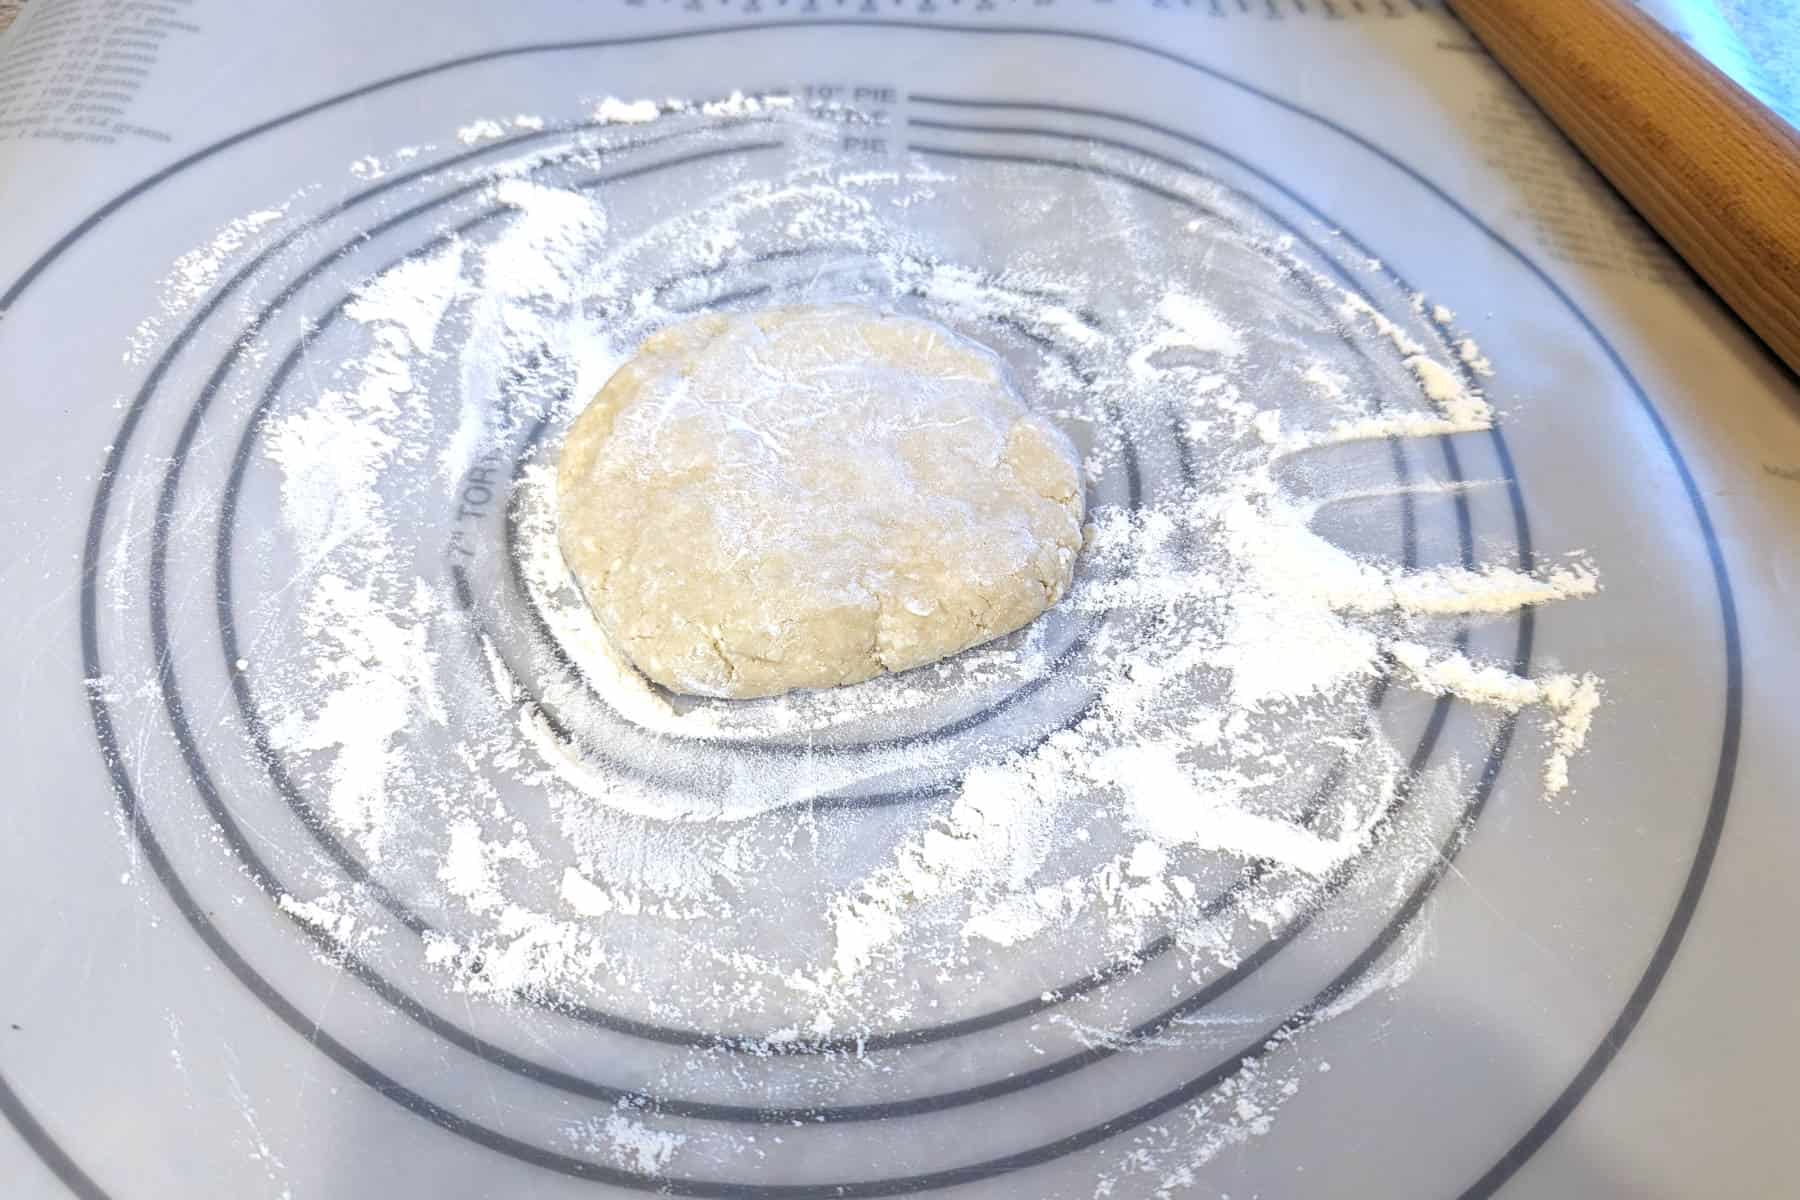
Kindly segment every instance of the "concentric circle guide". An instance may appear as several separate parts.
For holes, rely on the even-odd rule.
[[[1382,928],[1315,996],[1180,1086],[1062,1137],[982,1161],[903,1175],[798,1183],[679,1177],[622,1169],[523,1141],[430,1099],[362,1057],[279,990],[208,915],[138,801],[108,700],[88,690],[97,743],[142,856],[191,927],[229,972],[274,1015],[351,1076],[452,1134],[536,1167],[625,1188],[697,1196],[803,1197],[904,1195],[993,1178],[1075,1154],[1202,1096],[1287,1042],[1377,965],[1414,920],[1472,836],[1513,743],[1513,720],[1502,721],[1449,838]],[[356,97],[500,58],[603,51],[657,42],[808,27],[848,26],[934,32],[947,38],[1086,39],[1151,55],[1207,75],[1327,127],[1408,174],[1455,217],[1476,227],[1556,295],[1643,405],[1686,489],[1717,587],[1725,651],[1726,705],[1715,786],[1674,914],[1607,1036],[1538,1120],[1465,1187],[1465,1196],[1491,1195],[1553,1134],[1623,1045],[1674,957],[1706,881],[1729,799],[1741,716],[1741,661],[1729,578],[1702,499],[1667,429],[1624,363],[1553,280],[1446,194],[1374,145],[1318,116],[1160,49],[1112,37],[1014,26],[963,27],[865,20],[732,26],[651,37],[518,47],[414,71],[313,105],[215,144],[152,176],[92,215],[27,270],[0,300],[4,313],[68,250],[137,196],[218,154]],[[1189,1017],[1255,973],[1311,925],[1317,906],[1271,936],[1230,971],[1132,1027],[1121,1040],[965,1089],[863,1104],[790,1108],[715,1103],[699,1097],[650,1093],[567,1072],[482,1040],[304,921],[292,924],[369,991],[440,1039],[500,1070],[579,1096],[697,1120],[754,1125],[878,1122],[985,1103],[1083,1070]],[[1006,162],[1071,173],[1109,174],[1081,154],[1096,145],[1223,186],[1201,163],[1227,161],[1326,226],[1336,224],[1292,188],[1222,148],[1143,115],[1016,98],[912,94],[907,150],[927,160]],[[238,826],[194,734],[177,658],[169,643],[167,561],[185,463],[211,403],[250,344],[309,283],[324,278],[355,246],[347,242],[324,253],[296,276],[252,323],[238,330],[193,404],[162,479],[151,551],[148,627],[164,709],[195,794],[251,880],[274,901],[283,891],[278,872]],[[105,677],[98,592],[114,490],[141,421],[152,405],[183,401],[162,391],[169,368],[244,281],[310,230],[344,218],[407,185],[425,183],[502,151],[572,145],[578,128],[528,134],[439,161],[362,190],[267,249],[202,304],[149,372],[114,437],[92,506],[82,568],[82,677]],[[239,658],[233,544],[239,490],[255,461],[259,425],[314,343],[350,300],[347,292],[291,346],[237,436],[213,554],[218,630],[227,665]],[[858,1050],[901,1049],[984,1035],[1110,986],[1171,948],[1163,936],[1122,960],[1088,964],[1060,987],[957,1021],[887,1030],[856,1040]],[[408,929],[423,936],[430,922],[382,884],[331,831],[269,744],[252,672],[232,671],[232,695],[273,785],[322,851]],[[605,168],[573,186],[596,189],[724,158],[754,158],[783,144],[766,123],[743,122],[729,145],[683,146],[681,134],[641,138],[607,153]],[[723,1053],[767,1052],[767,1038],[755,1031],[667,1027],[549,997],[548,1011],[626,1037]],[[51,1169],[79,1196],[106,1195],[0,1080],[0,1108]],[[1504,468],[1517,567],[1529,571],[1534,561],[1525,500],[1501,431],[1486,435]],[[478,176],[366,228],[366,236],[400,230],[488,187],[492,176]],[[1416,780],[1430,760],[1453,701],[1441,698],[1409,759],[1407,780]],[[489,208],[414,245],[408,259],[492,222],[503,210]],[[1521,673],[1530,666],[1535,619],[1528,608],[1517,617],[1513,664]],[[1464,566],[1475,565],[1468,501],[1459,493],[1454,506]],[[928,790],[846,799],[845,806],[915,804],[942,793]],[[481,605],[463,575],[458,591],[473,635],[488,631]],[[847,1042],[793,1042],[782,1052],[797,1056],[842,1053]],[[1211,903],[1222,909],[1265,867],[1254,863]],[[1465,479],[1453,438],[1435,444],[1452,481]],[[1349,881],[1359,864],[1352,860],[1321,888],[1320,906]],[[1188,146],[1192,162],[1133,140],[1148,135]],[[521,462],[538,450],[547,428],[539,420],[516,449]],[[1406,565],[1414,563],[1416,515],[1405,499]],[[1413,471],[1406,448],[1394,441],[1393,470],[1403,484]],[[1306,812],[1315,815],[1341,780],[1341,764]],[[1134,175],[1110,172],[1114,181],[1155,192],[1156,186]],[[1377,682],[1367,695],[1371,714],[1383,704],[1387,685]],[[557,651],[540,621],[540,650]],[[1192,204],[1182,192],[1164,192],[1168,203]],[[728,296],[728,302],[755,299],[754,289]]]

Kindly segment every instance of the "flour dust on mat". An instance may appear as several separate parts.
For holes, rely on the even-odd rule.
[[[1577,554],[1547,567],[1507,544],[1454,535],[1466,505],[1507,502],[1506,480],[1461,477],[1441,440],[1483,438],[1496,420],[1485,391],[1505,374],[1436,307],[1324,230],[1281,221],[1250,186],[1169,173],[1101,146],[1083,175],[1046,163],[928,155],[846,164],[829,132],[776,97],[710,103],[608,99],[569,127],[527,116],[469,120],[442,140],[489,155],[445,170],[451,182],[478,184],[405,252],[368,246],[354,294],[325,333],[339,365],[293,381],[262,422],[252,472],[269,483],[271,541],[237,567],[254,631],[245,653],[274,754],[313,810],[386,891],[426,915],[421,936],[396,936],[379,892],[318,870],[282,907],[353,954],[381,955],[449,994],[516,1014],[584,1006],[638,1022],[721,1031],[751,1055],[815,1054],[828,1079],[897,1070],[881,1039],[1015,1005],[1042,1007],[1030,1027],[1035,1055],[1159,1045],[1242,1033],[1205,1015],[1144,1026],[1145,997],[1180,995],[1232,975],[1262,950],[1379,920],[1455,846],[1488,734],[1513,729],[1536,791],[1579,795],[1579,756],[1606,691],[1580,670],[1530,671],[1490,647],[1523,610],[1594,596],[1600,575]],[[554,460],[564,428],[643,338],[696,312],[840,302],[929,318],[1003,357],[1029,405],[1074,440],[1085,464],[1086,538],[1067,597],[1029,627],[944,662],[846,687],[737,702],[673,696],[633,672],[595,625],[558,552]],[[1261,1134],[1318,1063],[1263,1059],[1150,1131],[1114,1171],[1176,1186],[1197,1161]],[[624,1110],[570,1127],[569,1137],[646,1171],[671,1168],[735,1135]],[[1449,702],[1472,712],[1471,740],[1412,761]],[[1413,938],[1357,996],[1394,986],[1425,951]],[[246,238],[283,230],[261,213],[245,218]],[[1298,1044],[1321,1008],[1279,1035]]]

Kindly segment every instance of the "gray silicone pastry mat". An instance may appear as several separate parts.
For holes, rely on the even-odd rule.
[[[0,64],[58,57],[78,29],[129,57],[60,67],[102,99],[41,98],[5,110],[0,331],[14,450],[4,489],[10,794],[0,832],[0,1172],[8,1196],[1162,1196],[1786,1195],[1795,1066],[1795,587],[1800,578],[1800,392],[1548,131],[1448,15],[1427,4],[812,4],[441,7],[429,19],[342,3],[261,15],[200,1],[133,14],[67,0],[26,13]],[[597,702],[534,574],[532,478],[596,366],[516,334],[536,300],[484,327],[479,295],[416,308],[370,281],[405,275],[419,296],[453,240],[503,283],[511,231],[589,193],[605,215],[577,232],[619,260],[608,286],[570,299],[588,328],[794,296],[855,296],[946,316],[1000,351],[1038,399],[1081,382],[1095,333],[1134,322],[1172,279],[1227,316],[1245,389],[1307,356],[1430,419],[1406,360],[1423,353],[1493,404],[1494,429],[1353,441],[1296,456],[1276,477],[1299,494],[1367,494],[1315,523],[1333,544],[1398,572],[1597,570],[1597,594],[1435,624],[1436,645],[1529,679],[1596,677],[1604,697],[1560,795],[1544,795],[1555,723],[1381,677],[1323,713],[1271,708],[1294,784],[1254,828],[1312,836],[1352,817],[1361,776],[1341,747],[1373,729],[1397,757],[1371,836],[1288,893],[1279,862],[1209,832],[1182,844],[1182,884],[1116,948],[1116,930],[1079,917],[884,968],[846,1011],[734,961],[824,971],[834,951],[822,904],[906,864],[905,847],[955,823],[969,763],[1037,745],[1079,721],[1105,638],[1158,636],[1108,615],[1057,614],[997,678],[897,701],[885,716],[676,743]],[[411,766],[343,807],[344,756],[283,717],[318,712],[317,646],[330,643],[354,672],[418,649],[454,688],[442,713],[393,731]],[[753,800],[815,758],[824,781],[761,814],[675,823],[603,806],[572,834],[563,779],[511,768],[561,756],[602,775],[697,776]],[[1098,462],[1090,503],[1144,509],[1208,486],[1205,431],[1120,417],[1070,425]],[[878,215],[822,224],[804,199],[772,199],[719,246],[666,231],[820,156]],[[1160,871],[1100,805],[1032,851],[1052,882],[1116,857],[1111,896]],[[424,619],[407,593],[322,624],[306,607],[331,554],[451,598]],[[669,863],[752,863],[682,911],[632,907]],[[376,445],[387,542],[371,550],[344,481]],[[348,726],[378,725],[417,698],[346,690]],[[1319,424],[1304,391],[1263,388],[1288,430]],[[1081,277],[1086,308],[1016,281]],[[499,900],[464,882],[459,845],[501,882]],[[551,978],[530,933],[589,971]],[[293,508],[312,478],[324,525],[300,530]],[[500,713],[501,750],[458,733]],[[594,876],[594,863],[629,864],[642,888]]]

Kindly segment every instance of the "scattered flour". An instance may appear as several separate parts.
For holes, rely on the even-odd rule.
[[[351,943],[356,931],[357,921],[355,913],[347,908],[344,898],[334,893],[328,893],[324,899],[313,901],[304,901],[287,894],[281,896],[279,902],[282,909],[328,934],[339,943]]]
[[[497,121],[489,119],[481,119],[459,128],[456,132],[457,140],[464,145],[475,145],[485,141],[499,139],[505,135],[505,126]]]
[[[1285,237],[1145,210],[1113,184],[1092,184],[1120,245],[1094,255],[1081,225],[1024,167],[990,178],[1058,231],[989,263],[968,248],[1008,234],[1010,217],[963,210],[937,165],[850,172],[802,136],[779,172],[707,168],[675,206],[570,182],[617,166],[632,131],[602,131],[585,161],[529,156],[498,166],[491,224],[367,279],[343,311],[341,368],[306,382],[261,431],[263,453],[278,473],[286,585],[251,615],[272,741],[333,831],[434,916],[418,956],[450,989],[497,1003],[580,1002],[654,1021],[735,1029],[763,1053],[949,1018],[1018,978],[1052,986],[1167,934],[1177,988],[1231,969],[1255,940],[1307,920],[1327,896],[1383,904],[1432,858],[1469,779],[1458,761],[1402,786],[1404,757],[1366,712],[1378,683],[1546,721],[1545,792],[1563,792],[1604,695],[1592,674],[1523,675],[1454,651],[1455,630],[1596,594],[1599,574],[1581,558],[1532,572],[1501,562],[1415,570],[1318,532],[1319,514],[1348,500],[1400,504],[1433,494],[1462,504],[1494,481],[1434,479],[1300,496],[1284,472],[1327,445],[1486,432],[1496,418],[1476,381],[1494,370],[1471,340],[1449,341],[1450,310],[1349,282]],[[847,689],[737,704],[672,698],[630,671],[598,631],[569,582],[555,545],[554,451],[558,432],[645,333],[709,303],[773,303],[786,296],[861,300],[921,311],[991,343],[1083,448],[1091,483],[1089,540],[1071,595],[1034,627],[941,665]],[[1120,1169],[1185,1187],[1197,1162],[1266,1132],[1300,1073],[1261,1059],[1142,1139],[1171,1149]],[[713,137],[706,126],[786,119],[791,98],[732,96],[707,103],[600,100],[592,121]],[[691,1137],[629,1106],[569,1128],[581,1146],[645,1175],[665,1171]],[[298,920],[348,942],[385,918],[349,890],[280,902]],[[1066,1045],[1129,1045],[1103,999],[1041,1033]],[[475,146],[545,122],[525,117],[465,124],[456,139]],[[1415,941],[1382,978],[1401,979],[1423,951]]]
[[[206,244],[177,257],[157,290],[158,313],[140,321],[129,338],[123,357],[127,363],[144,362],[159,340],[164,326],[173,318],[189,311],[213,285],[227,264],[235,263],[245,248],[260,239],[263,231],[286,216],[290,203],[259,210],[225,223]]]
[[[1409,641],[1390,644],[1389,652],[1421,688],[1439,694],[1445,694],[1510,713],[1541,707],[1551,718],[1551,750],[1543,770],[1546,793],[1556,795],[1568,788],[1570,760],[1585,744],[1601,699],[1600,681],[1593,675],[1555,674],[1536,679],[1520,676],[1501,666],[1478,664],[1461,653],[1435,654],[1427,647]]]
[[[447,716],[440,651],[426,634],[447,600],[421,582],[397,605],[398,575],[375,566],[397,533],[382,511],[377,481],[419,454],[397,428],[413,359],[431,360],[440,327],[454,307],[471,329],[461,375],[466,394],[525,346],[547,346],[599,368],[581,381],[583,393],[629,350],[631,337],[600,332],[582,316],[583,303],[622,306],[630,330],[666,321],[663,296],[624,284],[644,262],[697,251],[708,268],[741,255],[747,230],[819,231],[865,251],[835,285],[810,266],[806,285],[914,296],[947,318],[1036,330],[1089,360],[1087,382],[1062,380],[1068,417],[1099,428],[1087,456],[1100,481],[1117,479],[1119,413],[1170,405],[1202,430],[1211,465],[1205,486],[1164,484],[1145,507],[1095,504],[1087,573],[1065,603],[1071,617],[1096,623],[1064,670],[1086,715],[1044,741],[983,757],[951,744],[782,759],[756,749],[766,739],[907,720],[949,698],[978,698],[1047,660],[1029,635],[916,679],[735,708],[673,703],[627,669],[572,596],[554,546],[550,476],[542,459],[520,470],[515,515],[528,594],[580,675],[541,683],[522,678],[493,634],[482,639],[483,674],[504,705],[483,734],[512,748],[467,751],[474,761],[517,764],[514,780],[567,795],[551,806],[579,858],[558,868],[545,928],[645,911],[655,900],[611,883],[584,825],[605,809],[640,820],[730,820],[863,789],[875,778],[947,777],[947,806],[893,846],[889,862],[823,899],[826,959],[781,968],[814,994],[846,989],[916,935],[924,909],[954,909],[957,934],[1017,945],[1053,911],[1065,923],[1096,903],[1123,912],[1122,942],[1149,912],[1179,905],[1182,855],[1278,863],[1301,890],[1367,847],[1387,786],[1370,786],[1363,807],[1328,834],[1297,825],[1282,795],[1292,753],[1281,727],[1310,706],[1328,713],[1399,663],[1402,683],[1512,710],[1541,708],[1557,722],[1546,784],[1560,790],[1599,701],[1597,682],[1452,676],[1449,660],[1416,661],[1403,630],[1422,618],[1485,618],[1594,593],[1599,583],[1585,563],[1530,575],[1502,565],[1408,571],[1356,555],[1313,531],[1314,506],[1282,493],[1274,469],[1285,458],[1341,439],[1484,431],[1493,421],[1485,399],[1425,345],[1431,323],[1410,329],[1303,263],[1338,305],[1334,319],[1391,344],[1420,401],[1357,416],[1348,373],[1322,358],[1299,371],[1319,402],[1310,429],[1283,430],[1292,410],[1260,404],[1237,379],[1253,329],[1189,290],[1151,286],[1139,320],[1108,332],[1081,305],[1094,284],[1021,264],[998,277],[924,253],[869,200],[906,180],[877,172],[849,186],[803,165],[785,179],[732,186],[711,210],[618,241],[594,197],[519,174],[502,179],[493,195],[516,215],[478,247],[458,245],[400,265],[362,288],[346,313],[372,336],[356,386],[331,389],[269,430],[292,532],[319,562],[346,555],[372,569],[318,571],[305,590],[304,625],[314,640],[313,682],[274,730],[288,752],[324,755],[329,813],[376,858],[386,851],[380,799],[405,786],[408,735],[469,719]],[[504,893],[505,867],[556,861],[523,833],[498,835],[491,819],[445,816],[440,882],[472,912],[530,923]],[[1061,880],[1045,878],[1071,814],[1100,801],[1142,839],[1129,853],[1095,859]],[[466,403],[441,460],[448,480],[497,435],[486,407]],[[599,762],[555,713],[595,713],[627,735]],[[689,105],[605,99],[593,114],[604,123],[683,118]],[[737,94],[702,111],[739,117],[763,106]],[[568,939],[560,932],[532,942],[531,962]],[[499,123],[469,125],[467,141],[493,136]]]
[[[610,96],[603,99],[593,107],[592,116],[597,121],[610,124],[640,124],[656,120],[662,111],[656,101],[645,99],[634,101],[623,101]]]
[[[579,1148],[604,1154],[616,1164],[647,1175],[656,1175],[664,1169],[679,1148],[689,1140],[686,1135],[653,1128],[629,1115],[629,1108],[570,1127],[566,1132],[567,1138]]]
[[[1457,357],[1479,376],[1488,377],[1493,376],[1493,369],[1490,362],[1481,351],[1476,342],[1469,338],[1463,338],[1456,343]]]

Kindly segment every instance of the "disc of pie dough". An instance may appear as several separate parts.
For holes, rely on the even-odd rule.
[[[598,621],[620,651],[649,678],[679,693],[742,698],[855,682],[929,663],[1017,629],[1060,600],[1070,583],[1081,540],[1084,505],[1077,452],[1065,435],[1021,404],[998,357],[932,322],[845,304],[699,316],[652,335],[606,383],[567,434],[558,466],[559,539],[564,557]]]

